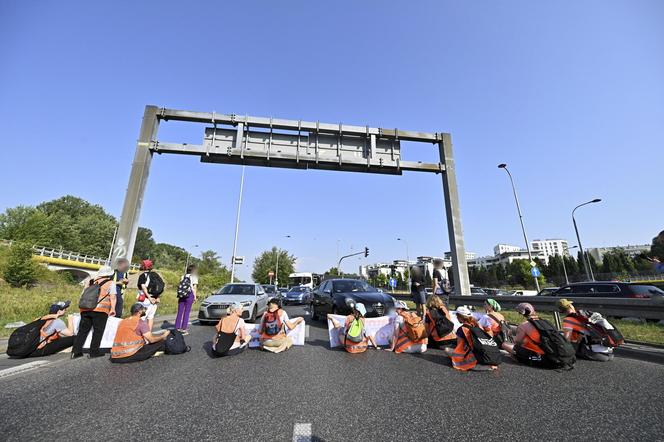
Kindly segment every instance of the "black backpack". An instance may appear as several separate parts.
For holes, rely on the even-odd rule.
[[[471,331],[472,343],[468,342],[466,335],[462,332],[465,340],[470,348],[469,352],[472,351],[478,363],[484,365],[500,365],[502,361],[500,350],[497,343],[492,337],[479,327],[475,326],[473,327],[466,325],[462,325]]]
[[[107,295],[103,297],[100,301],[99,297],[102,286],[112,279],[108,278],[106,279],[100,279],[95,283],[92,284],[84,289],[80,297],[78,305],[80,309],[88,310],[95,309],[102,300],[109,296]]]
[[[153,297],[159,297],[163,292],[165,287],[165,283],[159,274],[155,272],[151,271],[149,274],[148,293]]]
[[[454,323],[443,314],[437,309],[431,309],[429,311],[430,316],[433,321],[438,336],[442,338],[450,333],[454,330]]]
[[[165,353],[171,355],[175,355],[185,353],[190,351],[192,348],[185,343],[184,337],[180,331],[176,330],[171,330],[169,335],[166,339],[165,344]]]
[[[541,319],[529,319],[528,321],[537,329],[540,335],[541,339],[539,346],[545,353],[544,357],[550,367],[556,368],[572,369],[576,359],[574,346],[566,340],[562,334],[557,330],[548,321]]]
[[[6,351],[7,355],[13,358],[24,358],[28,356],[36,350],[40,342],[40,331],[47,321],[47,320],[40,318],[30,323],[18,328],[12,332],[9,338]]]
[[[192,289],[191,281],[190,277],[185,275],[181,280],[178,286],[176,294],[177,298],[182,299],[187,298]]]

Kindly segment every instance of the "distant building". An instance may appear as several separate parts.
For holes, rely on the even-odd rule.
[[[643,245],[634,245],[618,246],[606,247],[590,248],[585,251],[593,257],[598,264],[602,263],[604,254],[608,252],[616,251],[620,250],[632,258],[634,258],[644,253],[649,253],[651,248],[651,244],[647,244]]]
[[[509,252],[518,252],[526,249],[524,249],[518,246],[516,246],[505,244],[499,244],[494,247],[494,256],[496,256]]]
[[[538,239],[531,242],[531,249],[534,253],[538,253],[543,252],[547,257],[554,256],[568,256],[569,254],[568,241],[561,239],[550,239],[540,240]]]
[[[477,254],[473,252],[466,251],[465,254],[467,262],[469,260],[475,259],[477,256]],[[449,251],[444,253],[444,260],[446,261],[450,261],[451,263],[451,252]]]
[[[499,244],[494,247],[494,256],[477,257],[468,261],[468,267],[489,267],[493,265],[500,264],[506,265],[511,263],[516,260],[529,260],[528,251],[519,247],[505,244]],[[532,251],[532,258],[537,258],[541,261],[547,264],[549,256],[542,251]]]

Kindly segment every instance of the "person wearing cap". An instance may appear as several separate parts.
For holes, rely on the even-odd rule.
[[[129,261],[125,258],[119,258],[116,262],[116,269],[114,270],[113,279],[116,285],[116,296],[115,315],[117,318],[121,318],[123,313],[123,295],[128,283],[128,272],[130,265]]]
[[[138,279],[137,284],[139,291],[136,299],[146,308],[146,313],[143,318],[147,323],[149,329],[152,330],[157,309],[160,300],[158,296],[156,297],[149,293],[148,288],[153,267],[153,263],[150,259],[141,260],[140,269],[142,272]]]
[[[148,327],[146,322],[140,319],[146,314],[146,308],[140,303],[134,303],[130,310],[130,316],[120,322],[114,340],[113,346],[111,350],[111,362],[116,363],[126,363],[144,361],[154,356],[159,352],[163,351],[166,339],[169,335],[170,331],[166,330],[158,334],[153,334]]]
[[[395,309],[396,315],[393,320],[394,328],[393,334],[391,340],[391,345],[388,351],[393,351],[396,353],[426,353],[428,340],[426,336],[426,330],[423,319],[414,312],[410,312],[407,304],[403,301],[397,300],[395,304]],[[414,340],[409,337],[415,334],[423,337]]]
[[[214,354],[218,356],[232,356],[242,353],[248,346],[252,336],[246,330],[244,321],[241,316],[243,311],[242,305],[238,303],[233,303],[228,309],[226,316],[222,317],[216,326],[217,333],[214,338],[212,348]]]
[[[113,279],[114,270],[109,266],[103,266],[99,270],[94,278],[90,281],[90,285],[99,285],[99,291],[97,306],[93,309],[80,309],[80,321],[76,338],[72,350],[72,358],[77,358],[83,356],[83,346],[91,329],[93,333],[89,351],[89,358],[104,356],[100,351],[101,342],[109,315],[110,316],[115,316],[116,290],[116,285]]]
[[[468,307],[461,306],[456,309],[456,315],[461,326],[456,329],[456,346],[453,348],[445,348],[444,352],[451,359],[453,368],[460,371],[485,371],[498,369],[496,365],[483,365],[478,362],[470,345],[473,341],[472,333],[470,328],[475,327],[480,327],[472,312]]]
[[[40,331],[40,339],[37,348],[29,357],[35,357],[48,356],[59,352],[73,346],[74,340],[74,332],[73,323],[70,316],[66,325],[61,318],[64,315],[66,310],[70,305],[70,301],[61,301],[51,305],[49,309],[49,314],[40,318],[46,320]]]
[[[526,321],[517,327],[516,335],[513,343],[503,343],[502,348],[510,353],[520,362],[536,366],[544,366],[546,361],[544,357],[545,353],[541,346],[541,336],[539,332],[529,320],[540,320],[534,308],[530,303],[521,303],[516,306],[515,310],[526,318]]]
[[[479,323],[480,327],[486,332],[492,336],[499,346],[508,339],[506,332],[510,328],[508,327],[504,317],[500,312],[501,308],[500,304],[494,299],[487,299],[484,304],[486,315],[480,318]]]
[[[343,344],[345,350],[350,353],[361,353],[366,351],[370,342],[375,349],[379,349],[374,337],[366,334],[365,322],[366,308],[363,303],[355,303],[352,307],[352,313],[347,316],[343,325],[328,313],[328,318],[339,335],[339,339]],[[349,331],[356,326],[360,328],[359,332],[350,336]]]
[[[293,343],[292,339],[286,335],[286,329],[292,330],[300,324],[304,322],[304,318],[300,317],[290,321],[288,315],[281,307],[281,301],[276,297],[268,300],[267,310],[263,315],[259,329],[260,333],[260,341],[262,349],[273,353],[280,353],[292,347]]]
[[[427,310],[425,318],[425,322],[429,339],[428,344],[435,347],[439,348],[456,343],[456,336],[454,330],[454,325],[448,309],[442,297],[438,295],[431,295],[427,301]],[[441,328],[450,332],[439,331]]]
[[[613,359],[613,349],[602,345],[592,345],[587,341],[590,335],[589,322],[588,317],[581,312],[578,312],[575,308],[572,301],[562,298],[557,303],[560,313],[565,315],[563,322],[563,333],[566,339],[574,346],[577,356],[585,359],[604,362],[609,361]]]

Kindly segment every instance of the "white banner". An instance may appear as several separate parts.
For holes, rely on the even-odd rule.
[[[293,340],[294,345],[303,346],[305,339],[305,323],[301,322],[292,330],[287,330],[286,334]],[[255,324],[245,324],[245,329],[252,337],[248,347],[252,348],[259,347],[260,343],[259,339],[260,335],[259,331],[260,327],[260,322]],[[291,321],[296,318],[290,318]]]
[[[105,349],[110,349],[113,345],[114,340],[117,329],[121,319],[113,317],[109,317],[107,321],[101,343],[100,348]],[[72,319],[73,323],[74,333],[77,335],[81,317],[79,315],[70,315]],[[90,330],[86,340],[83,347],[85,349],[89,349],[92,337],[93,330]]]

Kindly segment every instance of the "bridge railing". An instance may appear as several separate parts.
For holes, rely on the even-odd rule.
[[[77,262],[102,266],[111,264],[107,258],[102,258],[70,251],[65,251],[61,249],[56,249],[37,246],[33,246],[33,253],[34,255],[67,260]],[[134,265],[130,266],[133,270],[137,270],[140,266]]]

